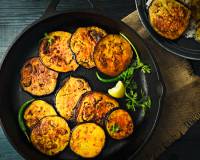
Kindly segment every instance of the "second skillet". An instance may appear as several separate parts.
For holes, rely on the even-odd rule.
[[[188,39],[182,36],[179,39],[175,40],[169,40],[158,35],[151,26],[149,21],[148,14],[148,10],[146,5],[147,1],[148,0],[135,0],[136,7],[141,21],[144,26],[147,30],[152,38],[153,38],[155,42],[168,51],[179,56],[189,59],[196,60],[200,60],[200,43],[197,42],[193,39]]]

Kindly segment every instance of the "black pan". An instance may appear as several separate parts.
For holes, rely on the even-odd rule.
[[[168,51],[184,58],[195,60],[200,60],[200,43],[197,42],[193,39],[188,39],[184,37],[183,36],[178,39],[173,41],[168,39],[164,38],[157,34],[151,26],[149,22],[148,15],[148,11],[146,7],[146,4],[147,0],[135,0],[136,7],[139,14],[140,19],[142,23],[149,33],[154,40],[155,42]]]
[[[17,115],[20,105],[24,103],[27,100],[32,98],[32,96],[22,91],[19,81],[19,72],[25,61],[29,58],[38,55],[38,45],[45,32],[48,32],[58,30],[63,30],[73,32],[77,27],[95,25],[104,28],[109,33],[116,33],[123,32],[137,47],[143,61],[151,66],[152,70],[151,74],[145,75],[139,72],[135,77],[135,78],[139,85],[152,99],[152,107],[147,113],[144,119],[143,118],[140,111],[133,113],[133,117],[136,127],[134,134],[131,137],[121,141],[114,141],[107,137],[105,149],[96,159],[113,159],[120,160],[131,159],[139,152],[150,137],[156,125],[159,115],[164,92],[164,87],[155,61],[143,40],[139,37],[135,31],[134,31],[121,21],[111,19],[107,17],[97,13],[87,11],[77,12],[60,12],[58,13],[54,11],[58,1],[53,0],[43,17],[29,26],[21,33],[10,47],[4,60],[1,66],[0,75],[0,115],[2,127],[10,142],[19,153],[27,160],[45,160],[54,159],[58,160],[67,159],[69,160],[74,159],[81,159],[71,151],[69,147],[59,154],[53,157],[46,156],[37,150],[29,143],[20,129],[17,120]],[[61,84],[63,79],[71,75],[85,78],[90,84],[93,90],[106,92],[108,88],[113,86],[115,84],[108,84],[106,85],[99,82],[94,74],[96,70],[95,68],[90,70],[79,67],[79,68],[76,72],[64,73],[59,75],[59,82],[54,93],[48,96],[40,97],[40,99],[43,99],[54,105],[54,95]],[[122,107],[124,107],[124,103],[122,100],[120,103]]]

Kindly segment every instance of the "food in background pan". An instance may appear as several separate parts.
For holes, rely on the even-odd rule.
[[[122,109],[117,109],[113,111],[107,116],[105,126],[106,124],[106,128],[110,136],[115,139],[120,140],[125,138],[129,136],[133,133],[134,127],[132,119],[128,112]]]
[[[30,138],[32,143],[38,150],[47,155],[53,155],[57,154],[63,150],[64,150],[67,145],[68,145],[70,136],[70,129],[67,123],[63,118],[56,116],[49,116],[40,120],[40,122],[32,129]]]
[[[33,95],[40,96],[47,95],[53,92],[56,86],[57,81],[58,73],[54,71],[49,69],[41,63],[40,59],[38,57],[34,57],[34,58],[29,59],[24,65],[21,70],[21,76],[20,80],[22,88],[27,92]]]
[[[153,0],[148,10],[149,10],[149,17],[150,23],[155,31],[162,36],[168,39],[174,40],[175,39],[179,38],[184,32],[187,28],[190,20],[191,12],[188,8],[179,2],[175,0]]]
[[[125,70],[132,60],[133,54],[130,44],[121,36],[116,34],[109,34],[100,40],[95,49],[94,54],[94,59],[97,69],[103,73],[110,76],[116,76],[118,75]]]
[[[77,126],[73,129],[70,141],[70,147],[72,151],[84,158],[93,158],[100,154],[104,146],[106,137],[104,130],[99,126],[94,123],[85,123]]]
[[[71,38],[70,45],[73,52],[75,53],[77,62],[81,65],[86,68],[91,68],[95,66],[93,55],[94,49],[98,41],[105,36],[106,36],[106,32],[102,29],[94,26],[90,27],[81,27],[76,30],[73,34]]]
[[[80,78],[72,77],[70,77],[65,80],[64,84],[57,93],[56,96],[56,108],[57,110],[60,114],[63,117],[67,120],[71,120],[73,117],[73,115],[74,109],[78,101],[82,94],[83,94],[88,91],[91,91],[91,89],[88,83],[84,79]]]
[[[103,124],[103,121],[107,112],[108,112],[114,108],[119,107],[119,103],[116,100],[105,94],[100,92],[86,92],[80,99],[80,100],[77,105],[76,112],[76,121],[80,123],[81,122],[86,122],[91,121],[95,122],[99,124]]]
[[[55,110],[54,110],[53,106],[52,106],[46,102],[42,100],[36,100],[32,102],[26,109],[24,113],[24,119],[26,123],[26,125],[30,128],[31,128],[36,125],[39,121],[40,120],[45,117],[48,116],[58,115],[57,114]]]
[[[69,42],[71,37],[71,34],[67,32],[61,31],[55,31],[48,34],[46,32],[45,36],[41,41],[39,48],[39,55],[43,64],[47,66],[49,68],[56,71],[61,72],[65,72],[74,71],[78,68],[78,64],[77,64],[72,52],[69,46]]]
[[[150,18],[150,8],[153,8],[154,8],[155,13],[156,11],[157,13],[152,15],[156,15],[157,14],[157,17],[161,18],[162,17],[166,17],[166,15],[165,16],[165,12],[160,11],[159,7],[160,8],[166,8],[167,11],[169,16],[167,17],[170,17],[170,20],[168,21],[167,22],[167,18],[165,18],[166,20],[164,24],[163,22],[163,30],[165,26],[167,27],[165,28],[170,30],[170,26],[169,29],[167,26],[169,25],[173,26],[170,22],[171,18],[175,16],[174,21],[171,23],[176,24],[178,23],[177,18],[178,18],[177,16],[183,20],[181,21],[188,21],[189,23],[187,26],[185,31],[180,34],[180,36],[183,35],[187,38],[193,38],[199,42],[196,36],[198,33],[198,24],[200,20],[200,0],[176,0],[148,0],[146,4],[149,11],[149,16]],[[182,18],[180,17],[183,17],[178,15],[182,12],[177,13],[176,15],[176,11],[180,10],[181,11],[181,8],[188,8],[185,10],[189,10],[188,15],[190,11],[191,13],[191,17],[190,15],[189,20],[187,16],[186,16]],[[178,4],[180,7],[176,7],[176,5],[174,4]],[[178,30],[181,31],[182,27],[180,29],[177,27]],[[172,10],[168,9],[171,8],[173,8],[171,7],[175,8]],[[160,5],[159,6],[159,2],[157,1],[160,1]],[[153,28],[156,30],[154,26]],[[167,38],[169,37],[163,36]],[[176,39],[174,35],[174,39]],[[182,5],[184,7],[181,7]],[[182,26],[184,26],[183,23]],[[172,1],[175,1],[175,3],[174,2]],[[153,9],[151,9],[152,11]],[[170,32],[169,30],[168,32]],[[170,37],[169,39],[171,39]],[[178,36],[177,37],[178,39]]]

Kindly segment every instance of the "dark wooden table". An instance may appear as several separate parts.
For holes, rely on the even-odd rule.
[[[11,0],[0,0],[0,60],[1,62],[4,54],[5,54],[6,50],[9,45],[13,40],[24,28],[42,15],[50,0],[17,0],[19,1]],[[120,19],[135,10],[135,5],[133,0],[88,0],[61,0],[60,4],[58,5],[57,10],[85,9],[90,8],[92,3],[101,11],[109,16],[113,18]],[[182,137],[182,139],[176,142],[171,146],[163,153],[159,159],[164,160],[196,160],[200,159],[199,148],[200,150],[200,122],[192,127],[186,135]],[[0,127],[0,160],[19,160],[23,159],[13,148],[9,143]],[[192,66],[197,69],[194,71],[196,72],[200,71],[197,65]],[[198,62],[194,62],[197,64]]]

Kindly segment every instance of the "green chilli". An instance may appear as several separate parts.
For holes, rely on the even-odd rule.
[[[18,114],[18,121],[20,128],[24,133],[28,140],[29,142],[30,140],[26,129],[26,125],[24,123],[24,118],[23,117],[25,108],[33,101],[34,101],[34,99],[30,99],[32,100],[29,100],[23,103],[20,108]]]

